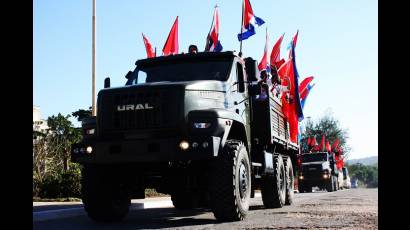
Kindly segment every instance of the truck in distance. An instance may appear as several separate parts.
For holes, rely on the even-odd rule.
[[[338,184],[339,172],[336,168],[336,164],[333,155],[326,152],[313,152],[301,154],[301,169],[299,173],[298,188],[299,192],[303,193],[306,192],[312,192],[312,187],[319,187],[319,189],[328,190],[326,191],[330,192],[338,190]]]

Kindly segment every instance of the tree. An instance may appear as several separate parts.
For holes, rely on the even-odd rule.
[[[351,178],[353,179],[357,179],[362,182],[368,187],[378,187],[378,167],[375,165],[364,165],[360,163],[357,163],[352,165],[346,164],[346,166],[348,169]]]
[[[317,142],[320,142],[322,138],[322,135],[324,135],[326,139],[332,144],[338,138],[340,142],[339,146],[343,149],[343,151],[346,157],[351,148],[347,144],[348,134],[347,130],[341,128],[338,119],[334,118],[333,114],[329,111],[324,116],[319,118],[316,122],[308,120],[306,123],[306,128],[302,133],[302,137],[301,141],[302,149],[307,149],[307,139],[314,136]]]
[[[49,117],[47,121],[51,131],[48,150],[49,150],[50,154],[56,158],[57,165],[62,164],[64,173],[68,170],[69,166],[70,153],[71,149],[71,144],[78,142],[81,138],[81,130],[75,128],[69,119],[71,117],[70,115],[64,116],[59,113],[57,116],[53,116]]]
[[[91,108],[90,106],[88,110],[80,109],[72,113],[72,116],[76,117],[79,122],[81,122],[84,118],[91,117],[92,115],[92,107]]]

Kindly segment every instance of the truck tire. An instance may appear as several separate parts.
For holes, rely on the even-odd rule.
[[[196,200],[192,192],[185,191],[179,190],[171,193],[171,199],[173,204],[176,209],[183,210],[192,209],[196,207]]]
[[[128,213],[131,202],[128,191],[125,186],[113,177],[109,168],[100,166],[88,165],[84,165],[82,170],[81,185],[82,200],[85,209],[89,217],[93,220],[99,222],[114,222],[123,220]]]
[[[298,189],[299,193],[304,193],[305,191],[304,185],[303,184],[299,182],[298,185]]]
[[[248,211],[251,191],[251,169],[248,154],[246,148],[242,142],[235,140],[227,140],[225,145],[221,152],[217,155],[219,156],[211,162],[210,175],[210,205],[215,217],[219,221],[234,221],[243,220],[246,216]]]
[[[294,178],[292,162],[289,156],[286,160],[285,162],[286,180],[287,181],[286,188],[285,205],[290,205],[293,203],[294,191]]]
[[[277,155],[273,160],[274,168],[274,175],[266,175],[262,177],[261,191],[263,204],[267,208],[281,208],[285,204],[286,196],[286,175],[284,163],[281,155]]]
[[[330,176],[329,180],[326,185],[326,188],[327,192],[333,192],[334,190],[334,177],[332,176]]]

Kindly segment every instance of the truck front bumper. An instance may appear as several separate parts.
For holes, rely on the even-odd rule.
[[[147,139],[133,140],[107,141],[92,141],[73,144],[71,151],[71,158],[73,162],[82,163],[107,164],[120,163],[164,162],[169,161],[199,160],[202,159],[210,159],[217,156],[220,147],[221,137],[209,136],[207,137],[175,138],[145,140]],[[185,150],[180,146],[188,146]],[[183,145],[181,145],[181,142],[187,142]],[[87,151],[87,149],[92,151]]]

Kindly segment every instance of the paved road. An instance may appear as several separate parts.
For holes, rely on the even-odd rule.
[[[252,200],[249,214],[245,221],[226,223],[218,223],[210,210],[178,211],[171,206],[169,199],[149,199],[150,204],[160,204],[161,208],[150,208],[140,209],[143,205],[140,200],[134,200],[132,210],[122,223],[102,224],[93,222],[86,216],[78,203],[74,203],[64,206],[66,213],[74,213],[70,218],[70,214],[63,218],[41,220],[40,213],[61,211],[62,206],[57,204],[50,207],[42,206],[37,203],[33,210],[33,223],[34,229],[148,229],[259,229],[378,229],[378,189],[351,189],[331,193],[321,192],[295,194],[295,204],[278,209],[264,209],[260,196]]]

